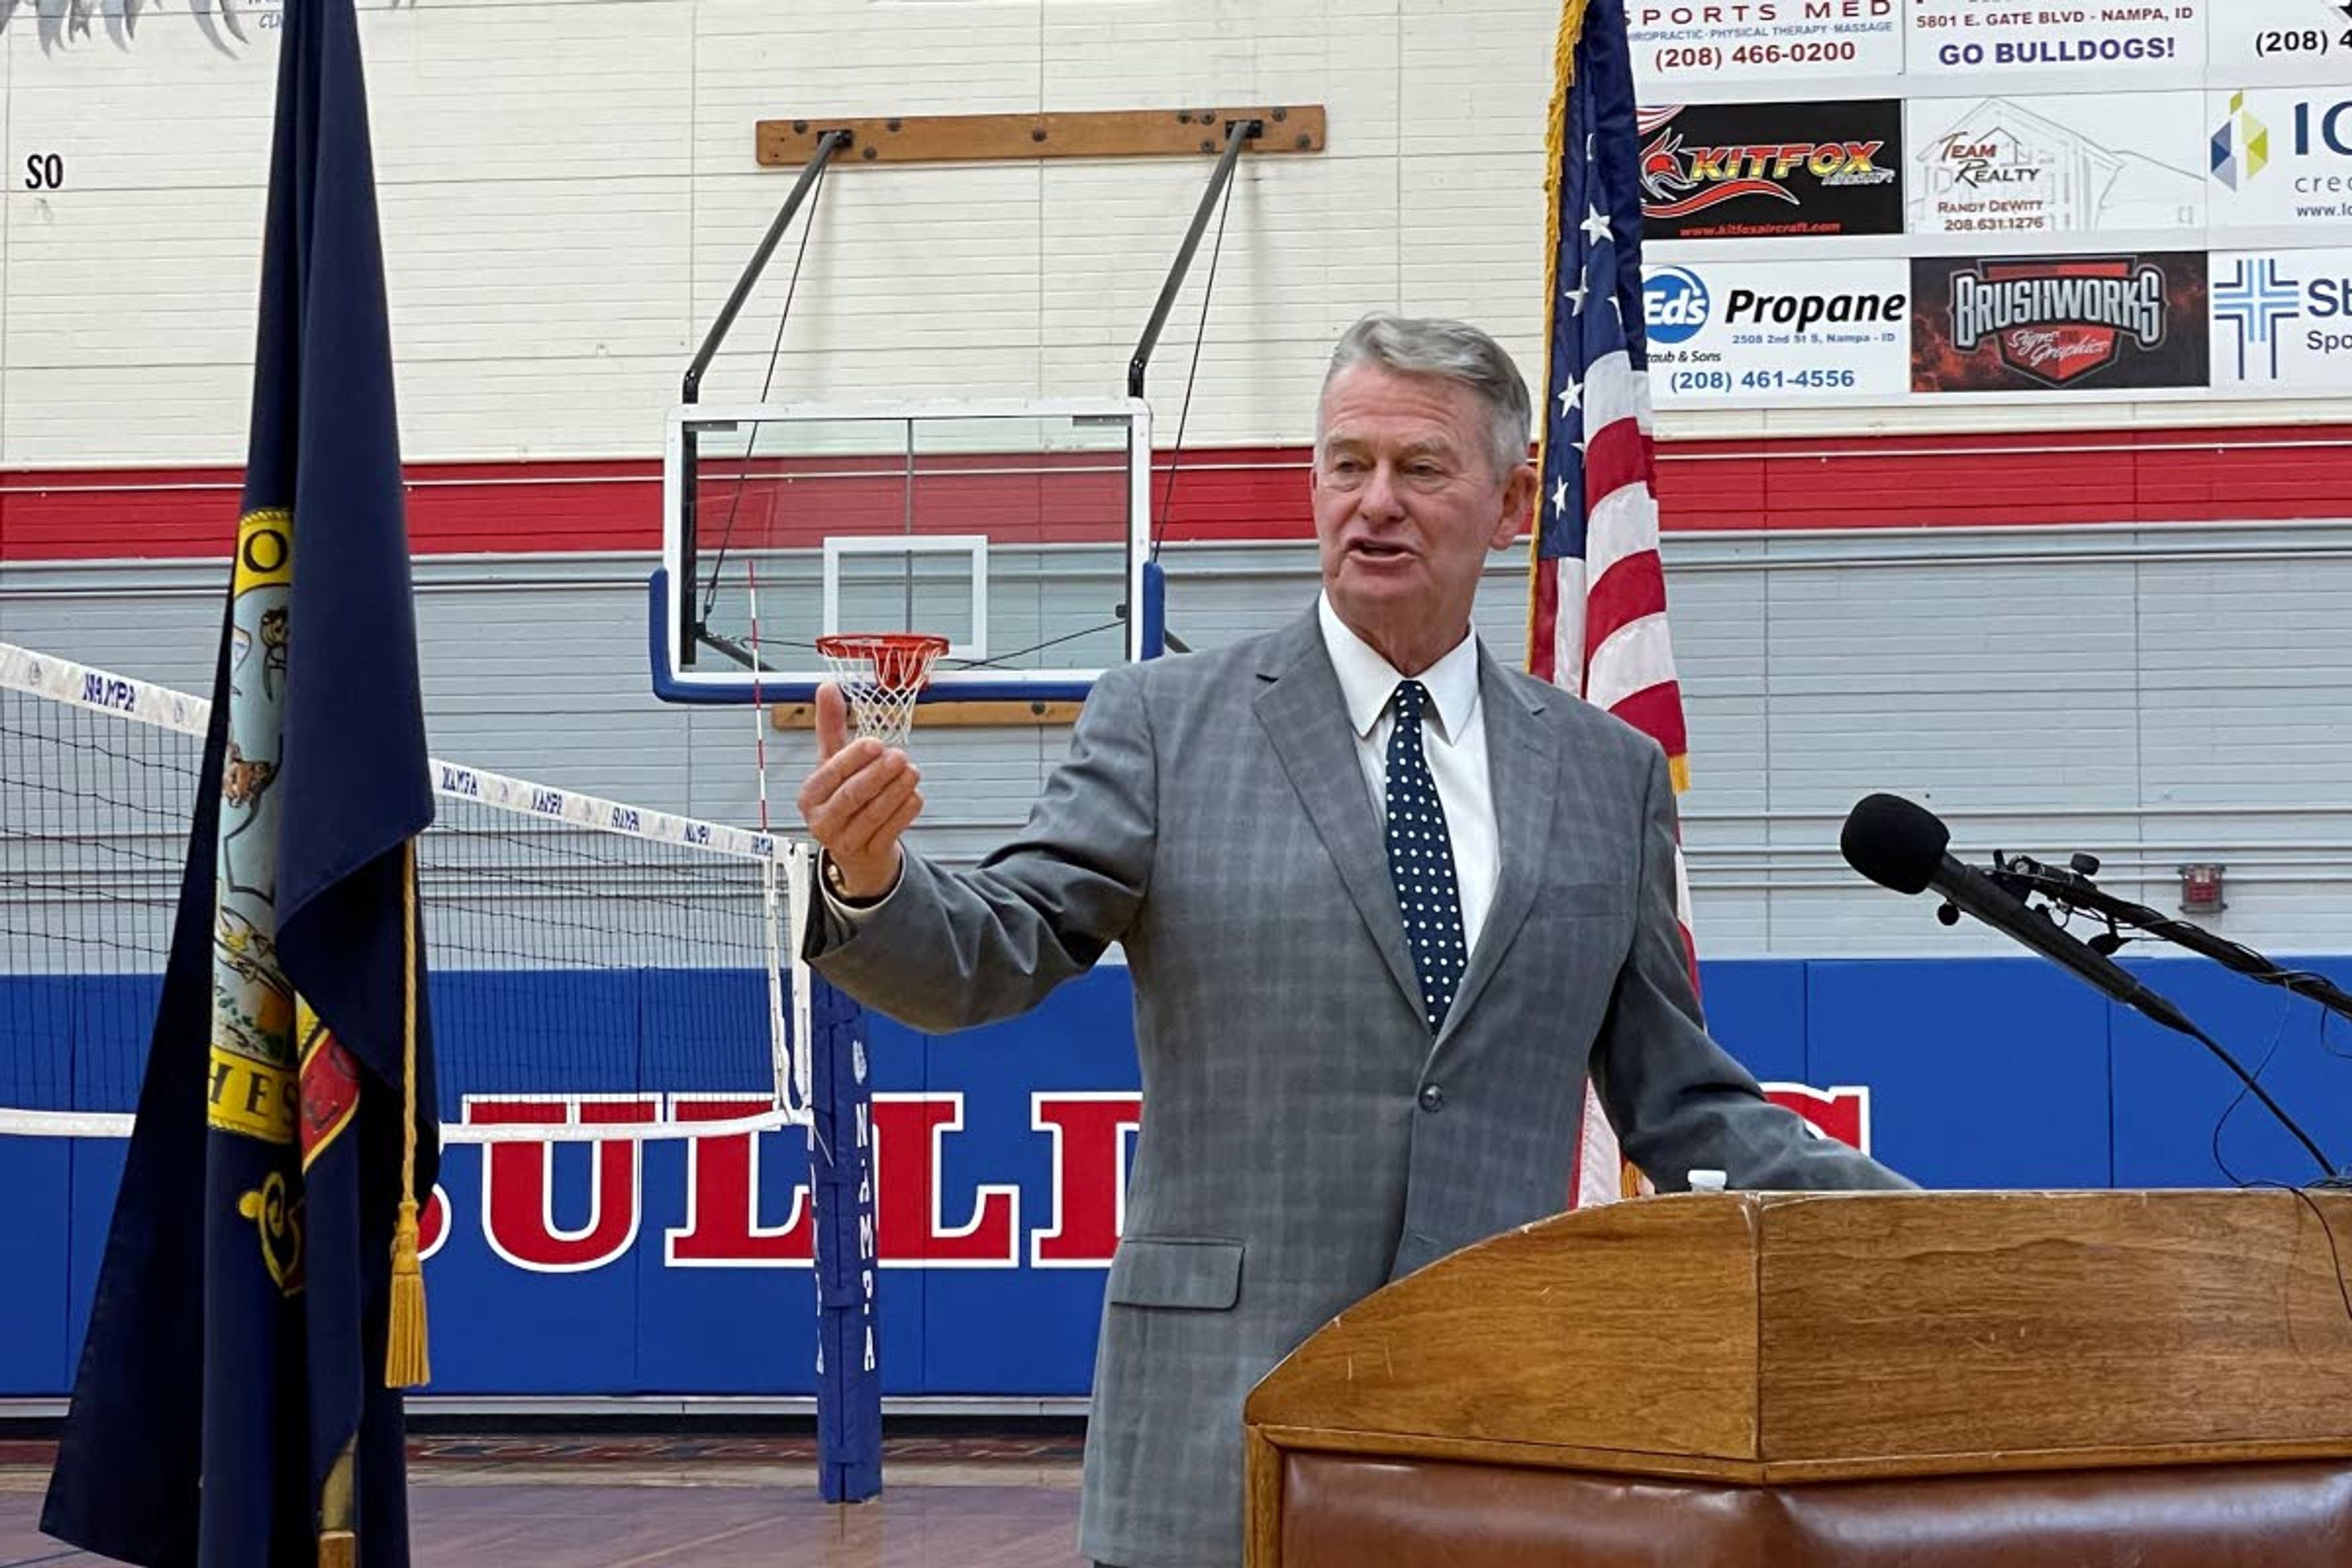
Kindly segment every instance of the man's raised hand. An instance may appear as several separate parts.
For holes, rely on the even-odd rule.
[[[920,813],[919,773],[901,749],[886,748],[873,738],[848,739],[846,704],[836,684],[826,681],[816,692],[815,728],[820,761],[799,792],[798,805],[813,838],[824,848],[840,873],[843,892],[853,900],[877,898],[894,887],[901,866],[900,836]]]

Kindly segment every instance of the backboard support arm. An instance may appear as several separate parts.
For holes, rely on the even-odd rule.
[[[852,133],[845,128],[823,132],[760,244],[737,281],[682,378],[681,401],[688,405],[698,404],[700,382],[784,234],[835,154],[850,144]],[[711,646],[735,658],[748,660],[748,651],[720,646],[707,636],[697,602],[696,495],[691,485],[678,500],[685,521],[681,542],[678,626],[674,629],[682,656],[690,659],[697,646]],[[688,444],[687,472],[696,471],[691,447],[697,437],[689,426],[684,437]]]
[[[1129,397],[1142,398],[1149,363],[1211,216],[1230,181],[1244,147],[1265,133],[1265,121],[1253,118],[1237,118],[1228,122],[1226,142],[1130,361],[1127,388]]]

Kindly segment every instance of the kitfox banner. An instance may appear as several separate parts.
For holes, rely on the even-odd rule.
[[[1646,107],[1638,111],[1642,212],[1644,241],[1900,234],[1904,227],[1901,102],[1885,100],[1843,102],[1715,103]]]

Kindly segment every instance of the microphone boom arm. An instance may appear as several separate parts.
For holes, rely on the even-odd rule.
[[[1964,911],[2058,963],[2105,994],[2158,1023],[2195,1039],[2221,1062],[2294,1138],[2321,1169],[2320,1187],[2352,1187],[2352,1172],[2336,1164],[2237,1059],[2171,1003],[2114,962],[2110,955],[2122,942],[2112,931],[2094,943],[2063,932],[2050,908],[2031,906],[2023,893],[2039,890],[2064,908],[2094,908],[2093,897],[2162,921],[2164,917],[2100,896],[2088,880],[2098,862],[2076,856],[2071,877],[2030,861],[1997,858],[1993,873],[1976,871],[1949,854],[1949,829],[1933,813],[1902,797],[1881,793],[1864,798],[1848,816],[1839,841],[1843,857],[1864,879],[1907,896],[1937,889],[1947,901],[1938,913],[1948,925]],[[2268,962],[2248,953],[2258,966]]]
[[[2050,868],[2024,857],[1996,857],[1991,879],[2020,897],[2036,892],[2063,910],[2091,912],[2176,943],[2261,983],[2280,986],[2352,1019],[2352,996],[2315,973],[2286,969],[2252,949],[2188,921],[2173,919],[2154,909],[2116,897],[2097,888],[2084,872]]]
[[[1995,855],[1993,870],[1984,875],[2021,901],[2028,893],[2038,893],[2063,910],[2090,910],[2111,920],[2164,935],[2252,978],[2283,985],[2332,1007],[2343,994],[2320,977],[2285,971],[2253,952],[2189,923],[2173,921],[2152,909],[2111,896],[2097,889],[2083,870],[2059,870],[2024,858]],[[2197,1040],[2219,1059],[2310,1155],[2325,1173],[2315,1185],[2324,1188],[2352,1186],[2352,1171],[2336,1165],[2303,1127],[2263,1089],[2257,1078],[2215,1040],[2183,1016],[2176,1022],[2158,1018]]]

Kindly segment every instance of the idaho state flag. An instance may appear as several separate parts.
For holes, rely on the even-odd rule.
[[[394,1568],[408,1562],[401,1392],[425,1375],[413,1199],[430,1192],[438,1152],[413,840],[432,821],[386,311],[358,30],[352,0],[289,0],[284,9],[247,469],[205,753],[171,952],[130,1149],[42,1529],[96,1553],[156,1567],[290,1568],[323,1563]]]

